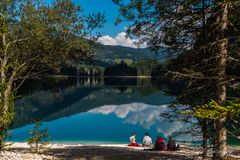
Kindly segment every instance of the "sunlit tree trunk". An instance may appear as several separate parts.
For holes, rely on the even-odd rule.
[[[16,75],[16,71],[14,71],[14,69],[9,70],[8,64],[9,56],[8,52],[7,52],[9,45],[7,42],[6,34],[4,33],[0,36],[1,40],[0,65],[0,150],[1,150],[3,146],[3,142],[6,137],[6,133],[7,129],[11,123],[13,118],[12,114],[13,116],[11,105],[12,105],[11,98],[13,82]]]
[[[8,62],[9,56],[7,52],[9,44],[7,43],[6,38],[6,34],[2,34],[1,38],[2,42],[2,47],[1,45],[2,50],[1,57],[1,65],[0,63],[1,77],[0,75],[1,80],[0,84],[1,88],[1,92],[0,96],[1,100],[1,113],[2,115],[8,113],[10,105],[10,99],[13,82],[15,77],[16,73],[14,70],[10,72],[8,72]]]

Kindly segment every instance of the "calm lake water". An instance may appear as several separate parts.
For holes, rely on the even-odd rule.
[[[141,143],[144,133],[148,131],[154,140],[158,135],[162,135],[165,139],[169,136],[173,136],[178,140],[191,142],[200,140],[197,134],[194,136],[194,130],[198,131],[198,127],[194,126],[186,121],[181,119],[176,112],[171,104],[176,100],[167,93],[171,90],[177,90],[178,87],[169,85],[162,83],[153,84],[152,79],[113,79],[109,80],[86,78],[72,78],[67,80],[58,80],[32,81],[27,82],[22,88],[18,95],[23,95],[16,101],[16,109],[17,115],[14,123],[12,127],[11,141],[15,141],[22,142],[27,140],[30,131],[33,127],[33,123],[36,119],[40,119],[43,123],[43,128],[48,128],[50,137],[53,142],[70,143],[83,143],[87,144],[100,143],[128,143],[129,137],[134,131],[137,135],[137,141]],[[185,106],[178,105],[178,108],[184,108]],[[196,119],[191,119],[190,122],[196,122]]]

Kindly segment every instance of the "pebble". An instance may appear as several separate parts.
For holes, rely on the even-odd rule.
[[[17,153],[9,151],[1,151],[0,154],[0,159],[3,160],[41,160],[52,159],[51,157],[44,155],[40,156],[42,155],[27,153]]]

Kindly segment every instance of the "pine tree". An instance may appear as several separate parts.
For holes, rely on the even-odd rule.
[[[42,123],[40,122],[36,122],[34,126],[34,127],[30,133],[30,136],[27,141],[30,146],[31,149],[36,153],[38,153],[46,149],[47,149],[47,144],[48,146],[50,142],[49,138],[50,139],[48,132],[48,129],[41,129]]]

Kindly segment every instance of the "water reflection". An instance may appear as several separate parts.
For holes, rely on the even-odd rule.
[[[138,142],[141,142],[143,136],[145,132],[149,132],[154,139],[159,135],[163,136],[166,140],[169,135],[175,136],[176,140],[187,141],[194,141],[194,137],[190,133],[186,133],[192,126],[192,124],[184,122],[178,121],[171,121],[167,118],[162,117],[161,114],[165,112],[175,114],[167,105],[150,105],[142,103],[129,103],[131,104],[117,105],[108,105],[102,106],[95,108],[83,113],[78,114],[68,117],[61,118],[56,120],[45,122],[43,127],[49,128],[49,133],[53,142],[69,142],[92,143],[128,143],[128,137],[132,132],[136,132],[138,136]],[[24,141],[27,139],[29,130],[33,125],[28,125],[14,130],[13,135],[13,140],[18,141]],[[179,132],[184,133],[185,134],[178,134]],[[193,123],[196,120],[192,120]]]
[[[101,78],[97,77],[87,77],[83,78],[79,77],[76,77],[76,85],[77,87],[84,86],[86,87],[93,86],[101,85],[103,83]]]
[[[166,138],[170,136],[175,136],[178,140],[185,141],[192,141],[194,140],[192,134],[188,133],[189,134],[177,134],[180,132],[187,132],[189,129],[193,127],[192,124],[198,122],[194,119],[192,119],[190,124],[186,122],[180,121],[170,121],[172,120],[161,116],[165,113],[172,114],[176,114],[170,107],[169,109],[169,105],[161,105],[159,106],[155,105],[151,105],[140,103],[131,103],[133,104],[115,105],[110,105],[104,106],[90,110],[90,111],[87,112],[94,113],[99,113],[105,115],[115,114],[119,118],[125,123],[128,123],[134,125],[138,125],[142,126],[145,130],[150,130],[155,127],[156,133],[162,133],[165,138]],[[185,107],[183,106],[177,106],[180,107]]]
[[[117,142],[126,143],[131,132],[137,132],[142,135],[147,131],[151,132],[153,136],[161,135],[165,137],[173,135],[182,140],[192,141],[192,135],[185,133],[191,125],[185,122],[177,120],[172,120],[171,118],[162,116],[164,113],[175,113],[169,106],[176,98],[165,93],[178,88],[173,85],[166,85],[166,83],[152,83],[152,79],[142,79],[130,78],[126,79],[118,78],[98,78],[94,77],[80,78],[75,78],[63,77],[59,79],[50,78],[44,81],[31,81],[25,84],[19,93],[22,97],[16,101],[16,109],[17,115],[12,128],[17,128],[13,134],[13,140],[22,141],[26,138],[30,128],[32,123],[37,119],[44,121],[45,126],[49,129],[51,137],[55,141],[94,141]],[[111,136],[116,133],[115,137]],[[181,132],[185,134],[177,134]],[[118,133],[119,130],[122,134]]]

